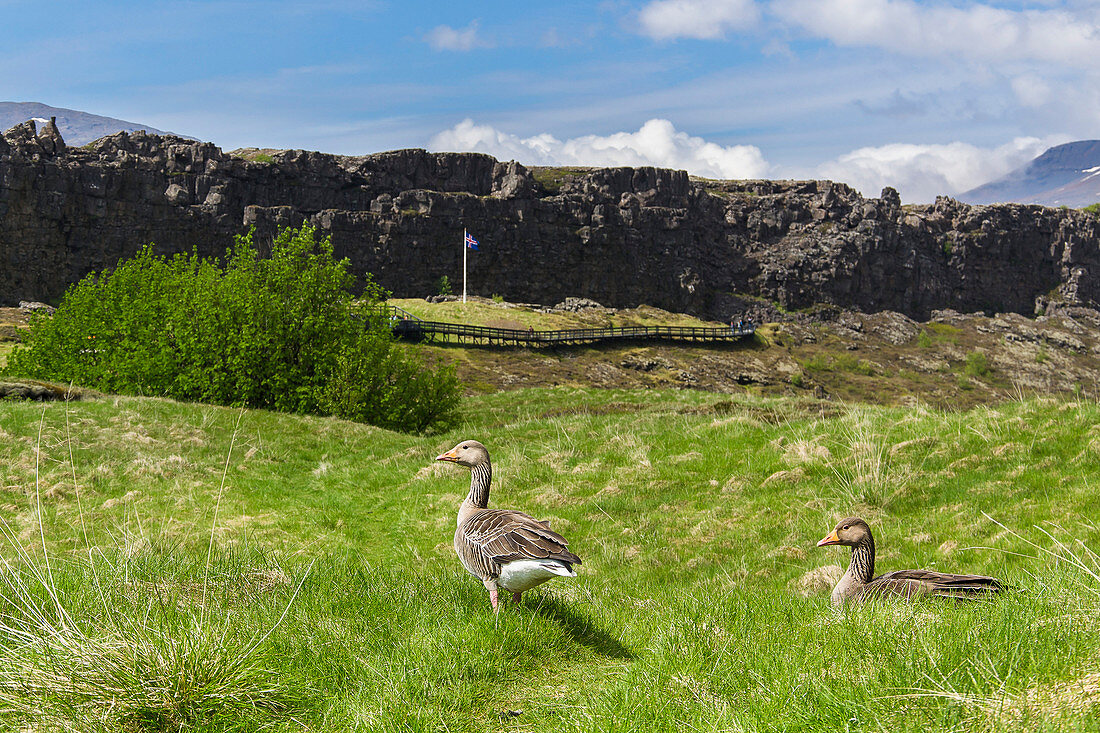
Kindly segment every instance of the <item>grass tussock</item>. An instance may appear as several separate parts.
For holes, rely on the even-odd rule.
[[[136,558],[92,556],[84,563],[66,562],[56,567],[21,550],[18,539],[7,534],[8,547],[16,549],[14,560],[5,561],[0,571],[0,706],[5,719],[52,730],[158,731],[259,729],[300,709],[310,690],[308,680],[289,681],[264,643],[270,631],[242,635],[229,616],[218,616],[206,602],[206,583],[200,600],[195,585],[167,582],[162,564],[154,582]],[[267,572],[243,579],[258,598],[268,594]]]
[[[46,730],[160,731],[261,729],[301,707],[309,682],[291,683],[277,668],[264,642],[285,616],[286,609],[266,632],[242,635],[228,615],[218,617],[215,603],[225,607],[224,578],[215,577],[210,550],[200,580],[171,579],[168,562],[149,566],[148,558],[137,558],[129,542],[125,551],[108,554],[89,546],[84,562],[52,562],[45,535],[40,474],[44,412],[35,449],[35,490],[32,504],[43,552],[39,558],[25,547],[30,533],[16,534],[5,521],[2,534],[9,551],[0,556],[0,715],[9,722]],[[288,577],[278,568],[255,569],[234,585],[246,587],[259,597]],[[69,455],[84,541],[89,542],[71,451]]]

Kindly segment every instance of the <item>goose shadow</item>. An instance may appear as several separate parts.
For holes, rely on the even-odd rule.
[[[609,658],[628,660],[634,659],[634,653],[606,631],[593,624],[587,616],[579,613],[569,606],[551,597],[543,596],[536,603],[526,604],[531,611],[558,624],[572,637],[575,642]]]

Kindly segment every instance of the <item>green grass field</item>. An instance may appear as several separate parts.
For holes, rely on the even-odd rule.
[[[133,398],[106,398],[67,404],[0,403],[0,512],[6,531],[0,621],[0,722],[12,730],[203,731],[431,731],[1100,730],[1100,568],[1089,549],[1100,546],[1100,405],[1039,399],[955,412],[653,390],[623,391],[556,388],[493,393],[468,399],[462,426],[445,435],[416,437],[342,421]],[[450,547],[457,508],[469,485],[469,472],[431,459],[465,437],[486,442],[495,463],[492,505],[514,507],[551,521],[584,560],[577,579],[545,585],[494,618],[482,585],[462,570]],[[879,572],[910,567],[995,574],[1016,589],[985,604],[885,604],[837,612],[828,605],[828,584],[810,582],[820,566],[847,564],[846,550],[814,547],[839,516],[862,514],[877,532]]]

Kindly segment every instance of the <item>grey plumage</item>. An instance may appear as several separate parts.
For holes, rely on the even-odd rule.
[[[940,597],[963,599],[974,599],[1003,590],[1000,581],[989,576],[954,574],[925,570],[901,570],[874,576],[875,552],[874,538],[867,523],[859,517],[850,517],[840,521],[828,535],[816,544],[820,546],[843,545],[852,547],[850,566],[832,592],[832,601],[836,606],[848,602],[861,602],[878,597],[899,597],[903,598]]]
[[[471,468],[471,486],[469,494],[460,507],[454,541],[455,551],[465,568],[481,580],[489,592],[494,610],[498,610],[498,587],[512,593],[514,601],[519,602],[521,593],[556,576],[575,577],[572,566],[581,564],[581,558],[568,550],[568,542],[559,534],[550,529],[548,522],[538,520],[520,511],[488,508],[492,471],[488,451],[480,442],[470,440],[461,442],[435,460],[454,462]]]

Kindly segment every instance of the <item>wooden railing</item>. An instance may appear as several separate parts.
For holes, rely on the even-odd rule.
[[[756,331],[752,323],[740,327],[697,327],[655,326],[615,327],[537,331],[533,329],[510,329],[423,320],[395,306],[379,306],[384,316],[390,319],[390,327],[398,338],[417,341],[452,340],[473,345],[518,346],[531,347],[588,343],[619,340],[656,340],[695,343],[736,341],[750,336]]]

